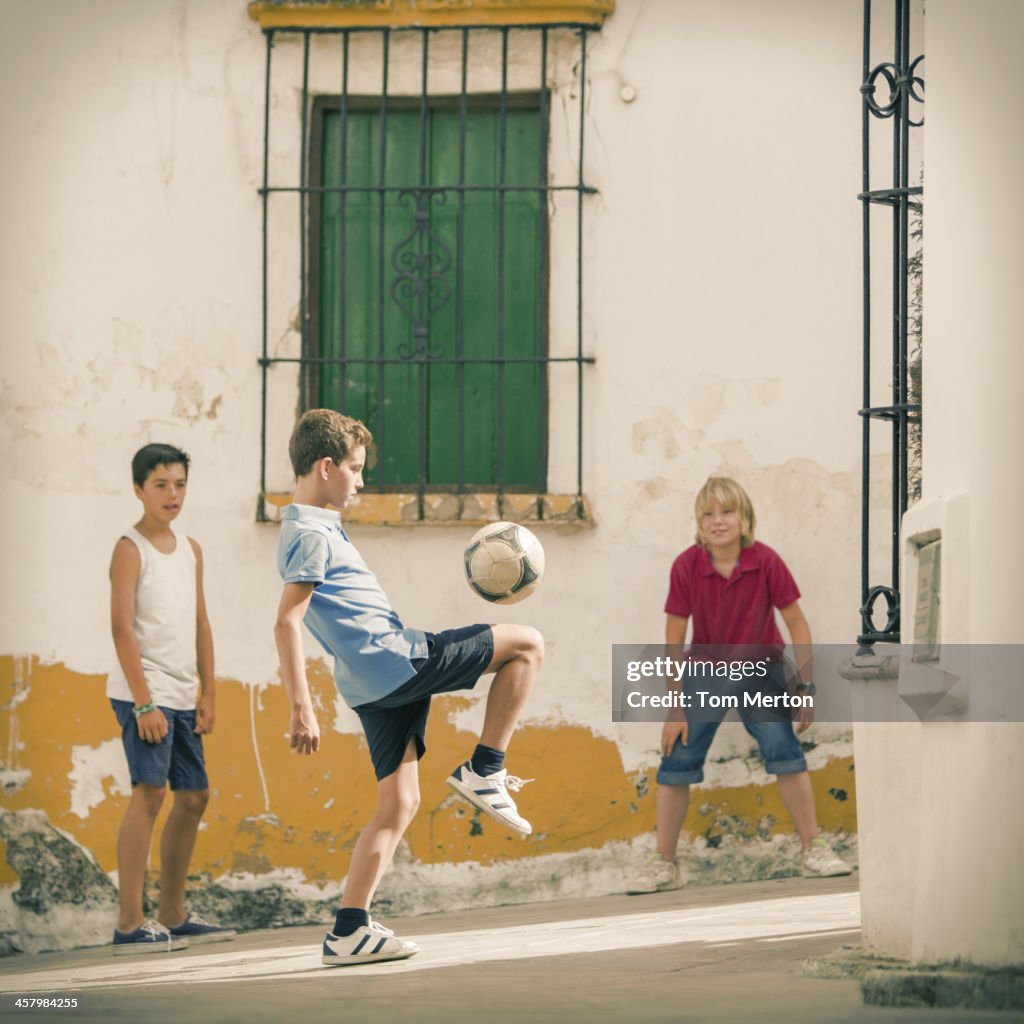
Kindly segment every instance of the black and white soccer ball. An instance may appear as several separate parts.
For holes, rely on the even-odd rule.
[[[542,545],[532,532],[519,524],[508,522],[497,522],[485,526],[474,535],[465,551],[464,560],[467,582],[476,593],[489,602],[501,604],[513,604],[526,598],[536,589],[544,572],[545,558]]]

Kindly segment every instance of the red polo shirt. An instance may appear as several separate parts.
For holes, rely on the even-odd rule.
[[[785,646],[775,620],[774,609],[786,607],[799,599],[801,595],[791,574],[779,555],[766,545],[756,541],[750,547],[742,548],[737,563],[728,580],[716,571],[706,549],[698,545],[691,546],[676,558],[670,571],[670,588],[665,607],[666,614],[693,620],[693,644],[748,644]]]

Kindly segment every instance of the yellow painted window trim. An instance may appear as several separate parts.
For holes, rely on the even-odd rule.
[[[421,518],[419,499],[415,493],[362,494],[350,503],[344,514],[345,523],[391,526],[479,526],[498,521],[515,521],[534,527],[576,528],[594,526],[595,522],[588,498],[574,495],[503,494],[476,492],[462,495],[447,493],[429,493],[423,496],[423,510]],[[279,522],[281,509],[292,501],[292,494],[287,492],[265,494],[262,499],[262,521]]]
[[[569,23],[599,26],[615,9],[615,0],[253,0],[248,6],[249,16],[265,29],[480,26],[533,25]]]

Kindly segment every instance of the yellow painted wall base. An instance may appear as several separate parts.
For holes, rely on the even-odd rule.
[[[321,752],[309,758],[292,754],[285,736],[289,712],[283,686],[254,688],[229,679],[218,680],[216,730],[205,742],[212,797],[192,863],[192,874],[266,873],[281,868],[297,869],[310,883],[331,884],[345,876],[355,840],[375,807],[376,785],[363,737],[333,732],[335,692],[330,674],[322,661],[308,662],[311,689],[323,731]],[[579,726],[525,727],[517,733],[509,758],[513,773],[535,780],[521,798],[537,833],[525,841],[478,814],[453,796],[443,780],[471,751],[476,738],[452,724],[452,717],[468,704],[464,697],[437,698],[427,731],[428,750],[421,767],[422,808],[407,835],[410,854],[422,864],[505,861],[599,847],[613,841],[631,839],[655,828],[654,771],[642,779],[625,772],[616,745]],[[91,851],[105,872],[116,868],[116,835],[129,798],[115,791],[120,732],[104,692],[104,676],[79,674],[63,665],[7,656],[0,659],[0,735],[5,736],[3,769],[30,772],[26,784],[4,800],[9,810],[37,809]],[[732,789],[695,789],[689,826],[692,835],[755,838],[792,829],[775,787],[748,785]],[[856,831],[852,762],[840,758],[812,775],[822,829]],[[0,885],[15,885],[17,877],[4,860],[0,864]],[[586,764],[586,772],[564,772],[565,764]],[[103,760],[95,757],[100,744],[107,744]]]

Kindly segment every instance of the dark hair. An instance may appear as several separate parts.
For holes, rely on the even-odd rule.
[[[368,445],[372,439],[370,432],[362,422],[334,410],[314,409],[305,413],[299,420],[294,429],[289,442],[289,454],[296,477],[302,477],[309,473],[314,463],[320,459],[328,457],[336,464],[346,457],[353,448]]]
[[[146,445],[137,452],[132,460],[132,477],[135,485],[142,487],[150,474],[160,465],[169,466],[179,464],[183,466],[187,478],[189,467],[189,457],[183,450],[171,445],[155,443]]]

